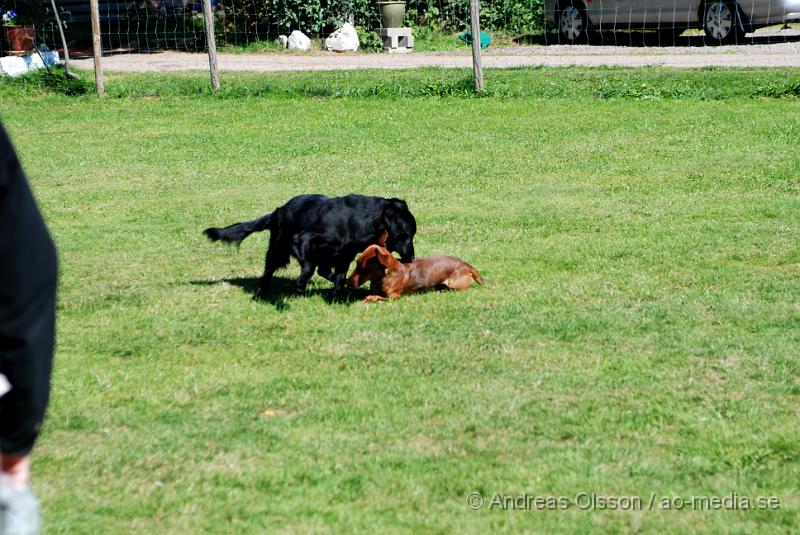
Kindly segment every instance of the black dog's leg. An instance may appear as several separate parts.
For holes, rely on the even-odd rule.
[[[269,294],[270,290],[271,282],[274,271],[267,269],[264,273],[259,280],[259,286],[253,296],[253,300],[257,301],[268,294]]]
[[[334,283],[334,277],[332,273],[332,269],[330,265],[320,265],[318,269],[318,274],[322,277]]]
[[[301,264],[301,273],[296,282],[296,290],[297,294],[303,294],[309,281],[313,275],[316,265],[309,261],[306,261]]]
[[[273,275],[275,271],[286,264],[289,258],[282,258],[275,254],[276,249],[271,245],[266,254],[264,272],[259,281],[259,286],[254,295],[253,296],[253,300],[258,300],[270,293],[270,288]]]
[[[334,281],[334,288],[332,296],[332,300],[337,301],[343,300],[344,296],[346,277],[349,266],[349,262],[345,264],[341,263],[336,265],[335,273],[333,277]]]
[[[332,300],[337,301],[343,300],[344,296],[344,288],[346,276],[344,273],[339,273],[337,272],[334,276],[334,287],[332,295]]]
[[[295,290],[297,294],[303,294],[309,281],[313,275],[317,265],[312,255],[313,247],[313,236],[307,233],[296,236],[292,246],[292,250],[293,254],[299,261],[301,268],[301,273],[296,282]]]

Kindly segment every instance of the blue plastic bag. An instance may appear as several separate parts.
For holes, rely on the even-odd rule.
[[[488,47],[491,42],[491,38],[489,34],[481,31],[480,34],[480,45],[482,49]],[[470,30],[458,36],[463,41],[468,45],[472,45],[472,35]]]

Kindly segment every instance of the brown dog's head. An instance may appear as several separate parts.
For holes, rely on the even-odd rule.
[[[363,251],[356,264],[356,267],[350,276],[348,280],[351,286],[358,287],[368,281],[378,280],[384,276],[388,271],[396,269],[399,263],[387,249],[379,245],[371,245]]]

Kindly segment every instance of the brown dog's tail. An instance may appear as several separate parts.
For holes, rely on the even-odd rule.
[[[481,276],[474,267],[470,266],[471,275],[476,282],[482,285],[492,284],[491,283],[491,282]]]

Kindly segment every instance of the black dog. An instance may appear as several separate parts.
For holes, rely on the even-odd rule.
[[[341,298],[349,266],[356,255],[369,245],[385,241],[385,248],[399,253],[403,262],[411,262],[414,257],[413,239],[416,232],[416,221],[404,200],[350,194],[342,197],[331,198],[321,195],[301,195],[293,198],[273,212],[253,221],[239,223],[223,228],[208,228],[203,233],[211,240],[239,243],[252,233],[269,229],[271,234],[262,277],[255,298],[268,293],[273,272],[288,264],[292,255],[300,262],[301,273],[296,283],[296,291],[302,294],[317,267],[319,275],[334,282],[333,298]]]

